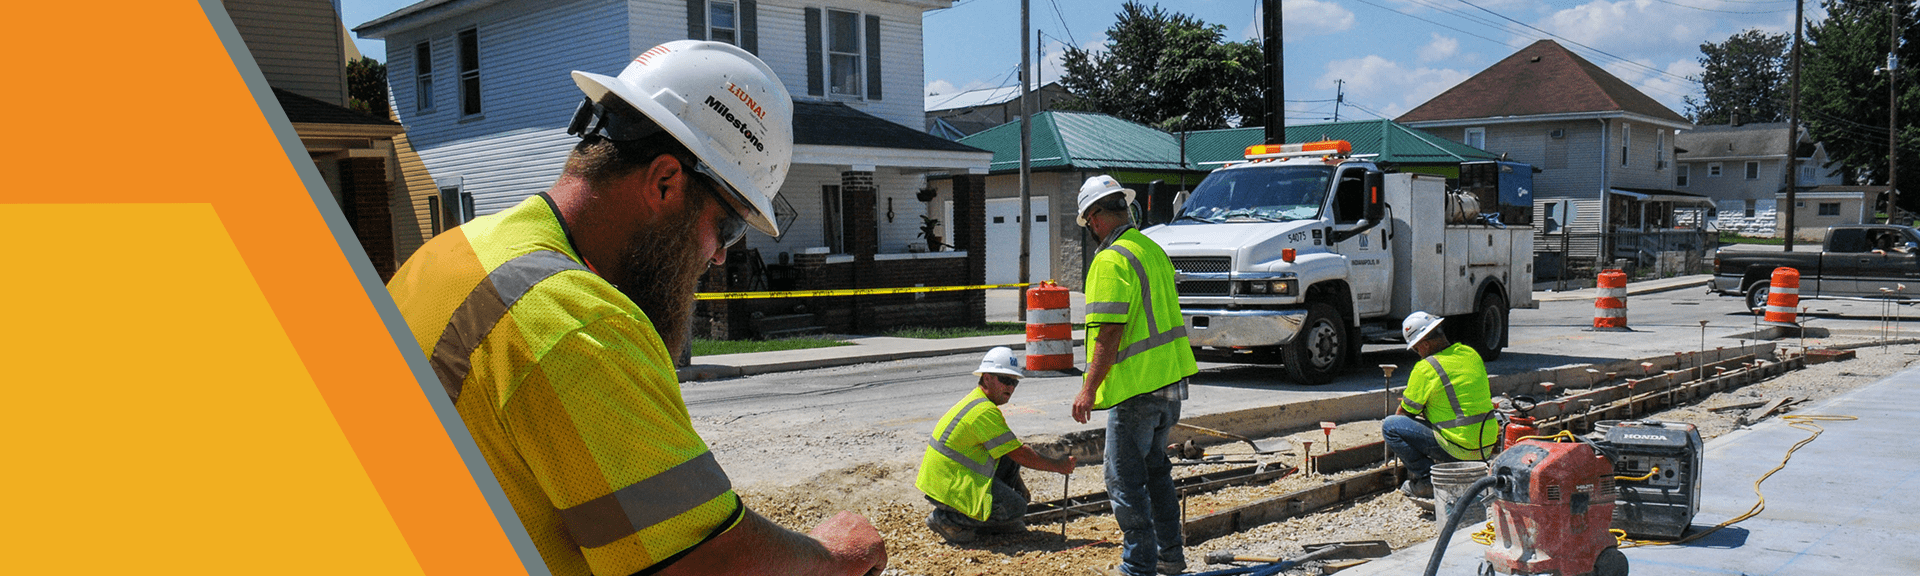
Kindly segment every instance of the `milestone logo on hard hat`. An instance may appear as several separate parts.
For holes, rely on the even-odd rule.
[[[756,151],[765,152],[764,145],[756,134],[746,126],[744,122],[737,118],[728,106],[709,94],[705,101],[706,107],[718,114],[728,122],[746,138],[754,147]]]

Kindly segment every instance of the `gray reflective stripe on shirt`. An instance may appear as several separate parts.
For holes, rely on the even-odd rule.
[[[1403,403],[1415,411],[1422,411],[1426,408],[1425,404],[1408,399],[1403,396]]]
[[[990,478],[994,475],[996,464],[991,461],[983,463],[966,456],[948,445],[948,440],[960,422],[978,406],[989,400],[985,398],[976,398],[963,407],[939,434],[927,443],[930,448],[974,472]],[[996,440],[1002,438],[1013,439],[1010,431]]]
[[[1125,257],[1138,277],[1141,294],[1142,310],[1147,320],[1148,336],[1125,347],[1116,354],[1115,364],[1119,364],[1131,357],[1173,342],[1187,336],[1184,324],[1179,324],[1164,332],[1160,330],[1155,312],[1150,282],[1148,274],[1138,257],[1123,246],[1115,245],[1108,248]]]
[[[676,517],[724,495],[731,487],[730,481],[710,451],[665,471],[584,503],[557,511],[579,547],[590,548],[603,546]]]
[[[1005,433],[983,443],[983,448],[990,453],[995,450],[1018,439],[1011,431]]]
[[[1085,313],[1090,315],[1095,314],[1126,315],[1130,310],[1130,304],[1125,302],[1090,302],[1085,305]]]
[[[1440,378],[1452,411],[1456,418],[1447,422],[1439,422],[1433,423],[1443,429],[1449,429],[1461,426],[1483,423],[1494,416],[1491,411],[1475,416],[1461,416],[1464,412],[1453,384],[1444,369],[1435,357],[1430,356],[1424,359],[1437,373]]]
[[[511,259],[495,269],[473,289],[452,315],[432,351],[430,364],[451,398],[458,401],[463,383],[471,369],[471,354],[487,337],[496,324],[507,315],[512,306],[534,286],[552,276],[565,271],[588,269],[559,252],[542,250]]]

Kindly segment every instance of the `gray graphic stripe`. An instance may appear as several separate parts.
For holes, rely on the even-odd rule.
[[[650,527],[667,521],[723,495],[731,488],[731,483],[710,451],[665,471],[622,488],[610,494],[558,511],[569,532],[580,546],[587,548],[603,546]]]
[[[1146,352],[1157,347],[1173,343],[1187,336],[1185,326],[1176,326],[1169,331],[1151,335],[1126,347],[1120,351],[1116,357],[1115,363],[1123,362],[1129,357]]]
[[[1450,405],[1456,418],[1446,422],[1439,422],[1434,424],[1444,429],[1451,429],[1459,426],[1479,424],[1494,417],[1492,411],[1473,416],[1462,416],[1464,412],[1451,379],[1434,357],[1429,356],[1424,360],[1434,368],[1440,377]]]
[[[1099,314],[1126,315],[1130,310],[1130,304],[1125,302],[1090,302],[1085,305],[1085,314]]]
[[[1142,308],[1148,322],[1148,333],[1150,337],[1160,333],[1154,308],[1149,277],[1137,256],[1123,246],[1116,245],[1109,248],[1128,260],[1138,279],[1141,295]]]
[[[982,463],[967,457],[956,450],[942,443],[929,442],[928,446],[949,459],[978,474],[991,478],[996,470],[993,462]]]
[[[538,251],[517,257],[501,265],[480,282],[454,312],[440,338],[434,346],[430,364],[449,396],[457,402],[464,381],[471,369],[470,356],[517,301],[539,282],[564,271],[587,269],[563,254],[552,251]]]
[[[945,444],[952,433],[957,427],[960,421],[964,419],[972,410],[980,404],[989,401],[985,398],[977,398],[963,407],[955,417],[949,421],[947,426],[939,435],[936,439],[940,444]]]

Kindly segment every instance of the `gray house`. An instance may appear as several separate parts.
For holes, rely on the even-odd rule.
[[[1402,124],[1541,168],[1534,178],[1536,213],[1541,221],[1535,247],[1542,270],[1536,276],[1549,276],[1560,263],[1587,270],[1621,257],[1644,263],[1662,253],[1683,248],[1695,252],[1706,250],[1697,231],[1674,232],[1676,211],[1705,210],[1711,201],[1676,189],[1672,151],[1676,131],[1693,128],[1691,122],[1609,73],[1552,41],[1542,39],[1395,119]]]
[[[689,38],[733,43],[766,60],[796,101],[794,164],[775,204],[782,237],[750,232],[723,273],[712,274],[702,291],[786,287],[875,287],[963,281],[979,265],[977,253],[909,253],[920,232],[921,214],[937,213],[932,202],[919,199],[928,173],[985,172],[991,154],[923,133],[922,14],[952,5],[950,0],[739,0],[426,0],[353,28],[361,36],[386,40],[392,104],[446,201],[477,215],[499,211],[543,190],[558,176],[574,139],[563,128],[582,96],[567,74],[572,69],[614,75],[639,53],[663,42]],[[728,338],[750,329],[739,310],[751,306],[723,303],[703,306],[702,317],[712,321],[710,334]],[[880,271],[913,268],[875,265],[875,258],[935,261],[920,279],[896,278]],[[836,316],[854,324],[822,324],[831,329],[872,328],[859,321],[892,322],[883,314],[855,314],[850,309]],[[837,309],[833,302],[813,302],[811,310]],[[885,299],[860,299],[863,306]]]
[[[1681,132],[1676,138],[1676,189],[1706,196],[1715,203],[1717,210],[1713,220],[1718,230],[1737,232],[1744,236],[1778,237],[1785,220],[1778,215],[1776,196],[1785,190],[1784,170],[1787,166],[1788,126],[1786,122],[1737,125],[1709,125]],[[1804,126],[1793,163],[1796,191],[1806,191],[1817,186],[1840,186],[1845,178],[1833,170],[1821,168],[1828,160],[1824,146],[1809,141]]]

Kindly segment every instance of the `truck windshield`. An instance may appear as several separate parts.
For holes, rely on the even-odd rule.
[[[1194,221],[1213,223],[1241,221],[1286,221],[1318,218],[1335,168],[1328,166],[1263,166],[1219,170],[1208,176],[1195,190],[1173,222]]]

